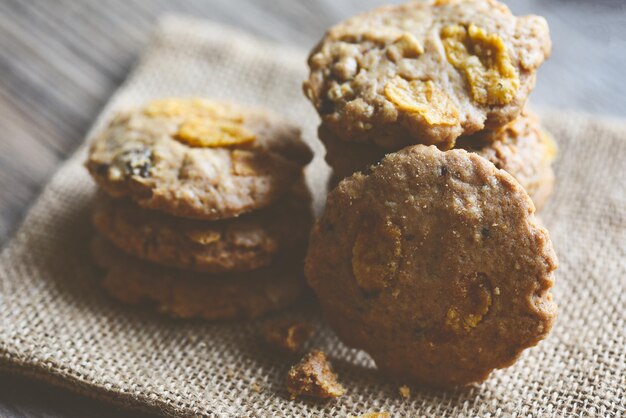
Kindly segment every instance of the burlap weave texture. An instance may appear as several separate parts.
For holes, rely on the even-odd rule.
[[[258,417],[344,416],[372,411],[387,411],[393,416],[511,417],[625,416],[626,407],[626,123],[583,115],[542,112],[546,126],[554,135],[560,147],[556,194],[541,215],[551,233],[560,261],[554,294],[561,311],[551,336],[535,348],[525,352],[515,367],[495,372],[486,383],[446,393],[413,389],[409,400],[398,395],[399,382],[381,380],[367,355],[343,346],[323,324],[314,308],[292,309],[289,314],[310,318],[321,327],[311,345],[326,350],[349,393],[339,400],[328,403],[289,401],[282,380],[291,360],[264,350],[258,336],[260,322],[210,323],[168,320],[139,308],[126,308],[110,300],[96,285],[97,272],[85,251],[92,232],[88,221],[89,209],[95,188],[82,165],[85,148],[81,148],[54,176],[14,237],[0,254],[0,364],[3,368],[37,377],[96,397],[176,415],[192,415]],[[286,50],[212,24],[179,17],[164,18],[137,67],[107,106],[93,129],[97,130],[114,109],[143,102],[152,97],[178,95],[203,95],[268,106],[299,123],[318,157],[308,169],[308,181],[315,192],[318,211],[323,203],[327,169],[323,162],[323,148],[315,138],[317,116],[302,95],[300,85],[306,73],[304,51]]]

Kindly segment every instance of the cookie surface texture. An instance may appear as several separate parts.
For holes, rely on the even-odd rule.
[[[506,6],[494,0],[428,0],[378,8],[349,19],[328,30],[309,58],[310,75],[302,87],[325,123],[342,140],[374,143],[390,151],[412,144],[433,144],[442,149],[452,148],[458,136],[503,126],[519,115],[535,82],[535,72],[551,53],[551,42],[546,20],[537,16],[515,17]]]
[[[305,269],[308,282],[318,296],[326,317],[342,340],[348,345],[369,352],[382,372],[393,377],[431,386],[448,387],[484,380],[492,370],[511,365],[525,348],[536,345],[549,331],[557,313],[550,291],[557,262],[548,233],[536,220],[531,199],[515,179],[480,156],[463,150],[439,151],[435,146],[417,145],[389,155],[368,174],[357,173],[341,182],[329,195],[324,213],[313,229]]]
[[[533,201],[538,211],[543,207],[552,193],[555,178],[552,165],[557,153],[557,146],[550,134],[543,129],[537,116],[525,109],[522,115],[499,130],[491,133],[481,133],[459,139],[457,146],[480,155],[490,161],[498,168],[507,171],[523,186]]]
[[[164,211],[176,216],[210,220],[230,218],[270,205],[287,192],[303,168],[312,158],[312,152],[301,139],[299,129],[275,115],[263,110],[232,104],[190,98],[154,100],[143,107],[119,113],[92,142],[86,166],[100,187],[114,197],[128,196],[142,207]]]
[[[531,197],[538,211],[543,207],[551,195],[554,187],[554,175],[552,164],[556,156],[557,148],[553,138],[542,128],[538,117],[526,109],[518,118],[496,131],[485,131],[472,135],[457,138],[456,147],[477,153],[492,162],[497,168],[505,170],[517,180]],[[340,140],[323,126],[319,127],[318,134],[326,148],[326,161],[333,169],[334,174],[337,179],[348,177],[355,172],[367,170],[369,166],[380,161],[388,153],[383,149],[371,144],[355,144]]]
[[[302,180],[297,183],[298,189],[291,192],[269,207],[232,219],[209,221],[179,218],[157,211],[140,208],[127,199],[115,199],[103,194],[99,195],[94,209],[93,222],[98,232],[126,253],[162,265],[213,273],[247,271],[269,265],[280,253],[288,251],[295,246],[303,246],[308,237],[312,221],[311,197]]]
[[[199,318],[209,320],[216,320],[240,318],[255,318],[267,313],[288,307],[306,295],[306,288],[302,274],[302,256],[295,255],[268,267],[249,272],[224,274],[218,275],[198,273],[159,266],[136,259],[121,252],[101,237],[96,237],[92,243],[92,254],[97,265],[107,271],[100,282],[104,289],[114,298],[126,304],[135,304],[148,303],[161,313],[174,318]]]

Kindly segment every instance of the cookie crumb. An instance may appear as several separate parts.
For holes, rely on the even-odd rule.
[[[411,395],[411,392],[409,387],[405,385],[399,387],[399,392],[402,397],[406,399],[409,399]]]
[[[251,387],[254,392],[259,393],[261,392],[261,386],[255,382],[251,384]]]
[[[295,353],[301,350],[303,345],[311,336],[313,332],[313,327],[307,322],[297,320],[285,319],[273,321],[265,326],[263,330],[263,335],[266,342],[273,347],[285,351]]]
[[[389,418],[391,417],[390,413],[386,412],[370,412],[357,416],[349,415],[348,418]]]
[[[304,396],[323,399],[335,398],[344,394],[346,390],[337,381],[337,376],[333,372],[324,352],[315,350],[309,353],[298,363],[290,368],[286,378],[286,386],[293,400],[298,396]]]

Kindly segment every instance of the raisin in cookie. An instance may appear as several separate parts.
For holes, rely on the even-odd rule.
[[[328,321],[346,344],[366,351],[372,356],[380,370],[389,375],[427,385],[446,387],[484,380],[493,369],[510,366],[525,348],[533,346],[547,335],[557,314],[550,291],[557,263],[548,232],[538,224],[530,198],[514,178],[479,155],[462,150],[440,151],[434,146],[417,145],[387,156],[367,174],[357,173],[343,181],[329,194],[325,211],[312,232],[305,270],[309,283],[317,294]]]
[[[93,223],[100,233],[120,249],[129,254],[159,264],[199,271],[216,273],[223,272],[247,271],[269,265],[282,252],[288,251],[295,246],[302,246],[307,239],[312,222],[311,197],[303,181],[298,183],[300,189],[287,195],[270,207],[232,219],[205,221],[175,217],[161,212],[141,208],[126,199],[115,199],[102,194],[98,197],[93,214]]]
[[[95,180],[106,192],[115,197],[129,196],[142,207],[161,210],[177,216],[210,220],[230,218],[271,204],[286,192],[312,157],[311,151],[301,139],[299,130],[277,116],[263,110],[199,99],[164,99],[151,102],[144,107],[118,114],[92,143],[86,165]]]
[[[106,271],[101,283],[105,290],[115,299],[128,304],[151,303],[159,311],[169,316],[180,318],[200,318],[210,320],[240,318],[254,318],[269,312],[285,308],[306,295],[306,287],[302,275],[302,257],[298,256],[287,258],[269,267],[245,273],[214,275],[199,273],[159,266],[136,259],[125,254],[115,248],[101,237],[96,237],[92,243],[92,253],[97,264]]]
[[[494,0],[427,0],[382,7],[349,19],[330,29],[309,56],[310,77],[304,84],[304,91],[318,111],[324,123],[342,140],[375,143],[389,151],[413,144],[434,144],[443,149],[452,148],[458,136],[501,127],[519,115],[535,82],[535,72],[549,55],[552,46],[546,20],[537,16],[515,17],[506,6]]]
[[[554,186],[554,175],[552,164],[557,152],[556,144],[549,134],[542,129],[539,119],[526,109],[518,118],[496,131],[482,131],[476,134],[458,138],[456,146],[478,154],[492,162],[497,168],[505,170],[517,180],[531,197],[537,210],[541,209],[550,197]],[[338,140],[323,124],[318,131],[319,137],[326,147],[326,161],[333,169],[334,174],[331,185],[336,185],[339,180],[380,161],[387,153],[384,149],[372,144],[356,144]]]

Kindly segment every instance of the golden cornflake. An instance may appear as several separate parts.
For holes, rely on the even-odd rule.
[[[150,101],[144,108],[144,113],[151,117],[205,117],[220,120],[226,120],[232,122],[243,122],[243,117],[241,113],[227,103],[221,103],[199,98],[167,98]]]
[[[197,117],[191,117],[182,122],[179,128],[176,136],[180,141],[196,147],[224,147],[243,144],[251,142],[255,140],[255,135],[250,131],[240,124],[227,121],[220,121],[209,118]]]
[[[189,116],[217,116],[220,112],[220,105],[217,103],[197,98],[167,98],[150,101],[143,110],[145,114],[152,117],[166,117]]]
[[[396,39],[392,44],[388,46],[386,51],[388,58],[396,62],[403,58],[416,58],[423,54],[424,50],[418,39],[412,34],[408,32],[404,32],[401,36]]]
[[[492,303],[492,295],[485,278],[479,275],[473,278],[469,278],[467,283],[462,286],[458,286],[457,289],[462,289],[461,294],[453,296],[459,300],[456,305],[449,308],[446,315],[446,325],[456,332],[468,331],[477,326],[486,314],[487,314]]]
[[[221,233],[214,231],[199,231],[196,230],[192,231],[188,231],[184,234],[193,241],[202,245],[208,245],[215,242],[219,241],[221,238]]]
[[[440,34],[445,48],[448,61],[459,71],[463,71],[468,81],[474,101],[481,104],[494,105],[504,105],[509,103],[513,100],[520,85],[519,76],[514,66],[513,66],[504,41],[496,34],[489,34],[483,29],[471,23],[468,28],[460,25],[453,25],[445,27]]]
[[[233,173],[240,176],[253,176],[265,172],[265,168],[262,163],[260,163],[257,154],[248,150],[234,149],[231,154],[231,160]]]
[[[458,123],[459,119],[459,112],[446,92],[436,87],[434,83],[430,80],[426,81],[414,80],[410,82],[400,77],[395,77],[386,84],[384,91],[385,95],[398,109],[411,114],[417,114],[424,118],[429,125],[454,125]]]
[[[558,153],[558,147],[554,138],[550,133],[542,129],[541,128],[540,134],[546,149],[545,157],[547,161],[553,161]]]

